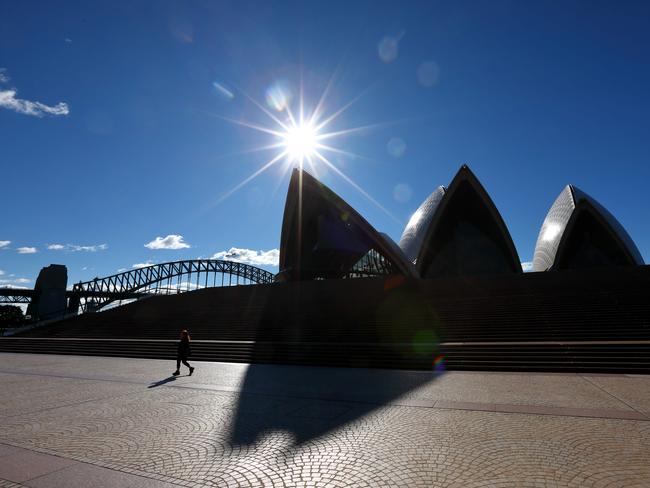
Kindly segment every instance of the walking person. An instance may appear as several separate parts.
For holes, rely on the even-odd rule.
[[[191,338],[187,330],[183,329],[180,334],[180,340],[178,344],[177,355],[177,366],[176,370],[173,374],[174,377],[180,375],[180,366],[181,362],[189,368],[189,375],[191,376],[195,368],[190,365],[187,361],[187,358],[191,355],[190,342]]]

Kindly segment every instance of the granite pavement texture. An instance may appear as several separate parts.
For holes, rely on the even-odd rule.
[[[0,488],[19,487],[221,487],[476,487],[650,487],[650,376],[519,373],[428,372],[197,362],[194,376],[171,376],[175,362],[155,360],[0,353]]]

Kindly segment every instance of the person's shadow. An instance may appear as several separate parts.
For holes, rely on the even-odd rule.
[[[153,383],[152,384],[147,387],[149,388],[153,388],[172,382],[176,380],[176,376],[170,376],[168,377]]]

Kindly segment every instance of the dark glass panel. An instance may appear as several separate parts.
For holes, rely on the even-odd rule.
[[[581,268],[630,265],[634,264],[619,243],[602,223],[590,211],[581,211],[577,217],[573,226],[556,264],[556,269],[570,269]]]
[[[468,182],[463,182],[453,194],[438,222],[430,243],[432,250],[429,264],[425,263],[424,278],[444,276],[510,273],[514,271],[511,256],[500,228],[484,202]]]
[[[344,278],[363,278],[379,276],[386,276],[398,273],[398,271],[394,265],[390,260],[375,249],[371,249],[353,265]]]

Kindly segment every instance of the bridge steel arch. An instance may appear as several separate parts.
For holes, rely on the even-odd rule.
[[[0,304],[15,303],[22,303],[29,304],[31,301],[34,294],[32,290],[19,290],[8,288],[0,288]]]
[[[232,261],[208,259],[199,259],[163,263],[135,269],[109,276],[75,284],[72,290],[68,307],[69,311],[78,311],[80,306],[83,312],[99,310],[116,301],[126,298],[140,298],[146,296],[182,293],[202,288],[213,287],[273,283],[275,277],[273,273],[251,265]]]

